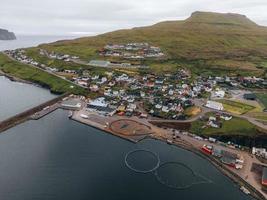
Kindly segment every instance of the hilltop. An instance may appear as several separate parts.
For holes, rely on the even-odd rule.
[[[13,32],[9,32],[9,31],[4,29],[0,29],[0,40],[15,40],[16,38],[15,34]]]
[[[87,60],[99,58],[97,51],[105,45],[109,43],[114,43],[121,44],[129,42],[147,42],[153,45],[159,46],[166,53],[168,61],[176,62],[195,66],[199,69],[212,69],[243,70],[260,74],[264,74],[267,66],[267,28],[258,25],[243,15],[228,13],[227,14],[207,12],[194,12],[188,19],[179,21],[169,21],[161,22],[151,26],[130,29],[120,30],[103,34],[97,36],[80,38],[75,40],[63,41],[40,46],[48,50],[80,56],[82,59]]]

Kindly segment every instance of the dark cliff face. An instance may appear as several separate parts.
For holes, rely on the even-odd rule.
[[[8,30],[0,29],[0,40],[15,40],[16,38],[15,34],[12,32],[6,31]]]

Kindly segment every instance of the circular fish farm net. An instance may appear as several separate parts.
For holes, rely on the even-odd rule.
[[[110,128],[112,131],[121,135],[130,136],[139,136],[148,135],[152,133],[151,128],[150,126],[140,123],[140,122],[129,119],[122,119],[114,121],[110,124]]]
[[[160,160],[158,155],[151,151],[142,149],[138,149],[140,150],[135,150],[130,152],[126,154],[125,159],[125,165],[130,169],[135,172],[140,173],[148,173],[153,172],[158,168],[160,164]]]
[[[194,185],[202,184],[207,183],[212,183],[211,181],[204,177],[196,173],[188,166],[182,163],[176,162],[167,162],[165,163],[160,165],[155,171],[155,175],[160,183],[170,188],[181,190],[190,188]]]

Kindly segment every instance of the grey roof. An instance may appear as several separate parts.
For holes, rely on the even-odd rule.
[[[96,66],[101,66],[106,67],[111,63],[109,61],[97,60],[91,60],[89,63],[89,65]]]
[[[69,99],[69,100],[64,101],[63,100],[62,105],[75,106],[79,103],[81,102],[78,100],[73,99]]]

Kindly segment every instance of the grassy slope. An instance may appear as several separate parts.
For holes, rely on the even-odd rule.
[[[212,69],[223,70],[227,67],[231,70],[237,71],[241,69],[247,70],[251,73],[263,73],[264,69],[255,68],[261,66],[267,56],[267,28],[261,27],[257,25],[245,17],[240,15],[228,14],[206,13],[195,12],[189,19],[182,21],[172,21],[159,23],[155,25],[147,27],[136,28],[128,30],[121,30],[104,34],[98,36],[82,38],[74,40],[57,42],[49,45],[44,45],[41,47],[47,49],[79,56],[85,60],[99,58],[96,51],[108,43],[144,42],[148,42],[154,45],[160,46],[168,55],[168,59],[183,64],[191,64],[195,67],[202,68],[207,68],[212,67]]]
[[[264,106],[266,109],[267,107],[267,94],[265,93],[256,93],[256,95],[257,97]]]
[[[224,107],[225,110],[231,113],[237,114],[241,115],[246,113],[254,109],[255,109],[255,107],[247,104],[235,101],[228,100],[224,99],[220,100],[218,100],[218,102],[222,103]]]
[[[0,54],[0,70],[12,76],[14,76],[24,80],[27,80],[38,84],[45,87],[49,88],[52,92],[57,93],[61,93],[70,92],[78,94],[84,94],[85,90],[80,87],[74,86],[73,90],[70,87],[72,84],[66,81],[36,68],[14,61],[10,59],[5,55],[1,53]]]
[[[38,62],[46,65],[46,66],[58,68],[59,70],[62,69],[75,69],[84,68],[88,68],[88,66],[85,66],[80,64],[76,64],[72,62],[67,62],[60,60],[54,59],[50,59],[45,56],[41,55],[40,56],[39,49],[37,48],[30,48],[26,50],[26,55],[32,58],[34,58],[34,60]]]
[[[196,134],[199,135],[211,136],[214,135],[218,136],[219,135],[237,135],[250,136],[252,137],[257,135],[258,133],[257,129],[254,125],[247,121],[239,118],[233,118],[232,120],[228,121],[223,121],[223,125],[222,128],[219,129],[215,128],[201,128],[207,123],[200,120],[193,122],[191,128],[191,132]],[[238,127],[237,125],[238,123]]]

